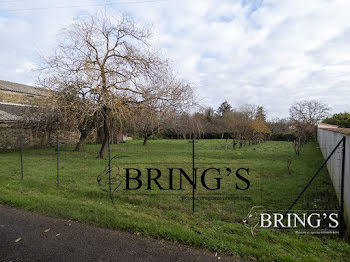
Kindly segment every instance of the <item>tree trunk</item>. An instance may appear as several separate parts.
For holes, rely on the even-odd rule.
[[[104,114],[103,131],[104,135],[102,145],[99,153],[98,158],[104,158],[106,155],[108,147],[108,141],[110,138],[110,128],[108,122],[109,121],[107,109],[105,108],[103,112]]]
[[[79,151],[79,152],[83,150],[83,145],[84,145],[88,135],[88,131],[86,130],[81,130],[80,133],[81,133],[80,138],[74,150],[75,151]]]
[[[148,138],[147,136],[144,136],[143,146],[145,146],[147,142]]]
[[[87,138],[90,132],[94,129],[96,121],[96,111],[92,117],[87,115],[85,116],[83,121],[79,126],[78,128],[80,133],[80,137],[78,143],[77,143],[75,148],[74,151],[82,151]]]

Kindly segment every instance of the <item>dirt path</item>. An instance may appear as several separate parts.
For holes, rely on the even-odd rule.
[[[61,219],[53,218],[22,210],[2,205],[0,205],[0,261],[116,261],[199,261],[203,262],[210,261],[238,261],[229,256],[224,256],[219,254],[215,257],[215,252],[200,249],[196,249],[181,245],[160,241],[145,237],[135,235],[130,233],[110,230]]]

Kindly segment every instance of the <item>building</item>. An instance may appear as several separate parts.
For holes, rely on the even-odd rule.
[[[34,107],[38,101],[47,95],[47,91],[43,89],[38,88],[31,86],[0,80],[0,148],[14,148],[19,146],[19,140],[18,142],[19,135],[18,124],[25,114],[29,107]]]
[[[45,133],[25,128],[20,124],[26,114],[35,114],[35,108],[40,106],[43,100],[47,98],[52,91],[45,89],[27,85],[0,80],[0,149],[7,149],[18,148],[22,144],[27,147],[46,146],[53,146],[56,142],[57,133]],[[80,135],[77,129],[77,132],[69,131],[62,131],[58,132],[59,139],[61,144],[75,144],[78,142]],[[99,143],[103,138],[103,134],[102,130],[94,130],[89,136],[87,141],[90,143]],[[112,143],[118,143],[132,139],[125,134],[120,133],[114,130],[111,137]],[[33,120],[35,116],[30,115]]]
[[[0,80],[0,149],[7,149],[18,148],[21,143],[25,146],[29,147],[54,145],[57,134],[51,133],[50,134],[46,133],[44,134],[24,127],[20,124],[25,115],[29,113],[31,114],[35,114],[35,108],[39,106],[43,99],[50,95],[50,91],[49,90],[32,86]],[[60,137],[63,143],[70,144],[76,143],[79,138],[78,132],[71,132],[68,134],[59,134]]]
[[[23,115],[27,107],[36,105],[42,97],[48,96],[48,91],[44,89],[26,85],[0,80],[0,123],[4,123],[15,122],[19,120]]]

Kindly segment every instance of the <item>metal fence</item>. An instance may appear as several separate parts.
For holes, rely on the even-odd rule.
[[[109,145],[109,149],[106,159],[95,160],[97,146],[92,149],[88,147],[84,152],[72,152],[73,147],[61,144],[57,136],[55,147],[33,149],[27,148],[21,143],[20,150],[11,152],[17,155],[18,162],[14,163],[12,169],[21,170],[17,173],[21,179],[33,180],[33,183],[44,183],[69,190],[80,190],[74,187],[79,186],[79,179],[83,179],[88,183],[81,185],[86,188],[81,193],[93,197],[100,196],[99,191],[113,200],[115,196],[120,201],[130,202],[145,201],[152,205],[165,207],[183,208],[185,212],[196,212],[215,217],[215,212],[222,212],[224,218],[240,221],[253,206],[262,206],[267,210],[287,211],[289,207],[295,210],[341,210],[341,205],[337,198],[341,196],[339,183],[334,185],[335,193],[332,188],[330,179],[324,167],[317,171],[318,166],[313,163],[308,171],[301,174],[300,170],[294,170],[293,162],[290,171],[288,166],[289,156],[285,160],[285,165],[272,167],[274,158],[279,160],[283,156],[276,155],[274,147],[266,148],[264,144],[251,145],[241,148],[228,148],[225,140],[218,140],[214,143],[203,140],[160,140],[157,155],[167,155],[165,159],[158,160],[152,157],[153,152],[151,147],[133,142],[126,142],[127,148],[123,144],[117,145]],[[144,189],[137,191],[120,190],[120,171],[126,168],[142,169],[146,176],[142,182]],[[183,190],[179,190],[179,180],[172,185],[175,190],[161,190],[153,181],[153,186],[157,190],[147,190],[147,168],[154,168],[149,176],[156,177],[157,169],[163,174],[158,181],[161,185],[166,184],[167,189],[170,187],[168,183],[169,168],[182,168],[187,175],[187,177],[177,170],[173,175],[184,183]],[[329,165],[334,162],[341,163],[342,155],[341,147],[338,147],[330,158]],[[260,156],[268,156],[266,164],[257,164],[256,159]],[[333,150],[336,146],[322,144],[321,150]],[[250,181],[249,190],[239,190],[248,185],[239,175]],[[286,173],[276,178],[275,174],[280,173],[282,168]],[[203,172],[209,168],[208,175],[203,178]],[[213,190],[218,184],[220,178],[220,190]],[[289,154],[294,155],[291,142]],[[295,157],[296,161],[302,161],[302,156]],[[337,167],[338,180],[341,170]],[[299,173],[298,178],[294,178],[294,173]],[[133,170],[132,177],[138,174]],[[246,158],[240,158],[244,153]],[[203,187],[203,180],[207,187]],[[88,188],[87,184],[94,186]]]

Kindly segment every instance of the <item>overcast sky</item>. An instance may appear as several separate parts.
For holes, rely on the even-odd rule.
[[[72,23],[74,18],[106,8],[111,14],[116,11],[128,14],[139,22],[153,24],[153,37],[152,42],[157,49],[161,49],[163,54],[172,60],[177,73],[193,83],[201,103],[215,108],[226,99],[234,108],[246,103],[264,105],[270,117],[287,117],[289,106],[297,101],[304,99],[315,99],[325,103],[331,107],[333,112],[349,111],[350,85],[350,20],[349,16],[350,0],[214,0],[136,0],[104,1],[82,0],[73,1],[63,0],[0,0],[0,79],[34,85],[36,78],[32,70],[36,67],[38,60],[38,53],[49,54],[55,45],[55,41],[60,29]]]

